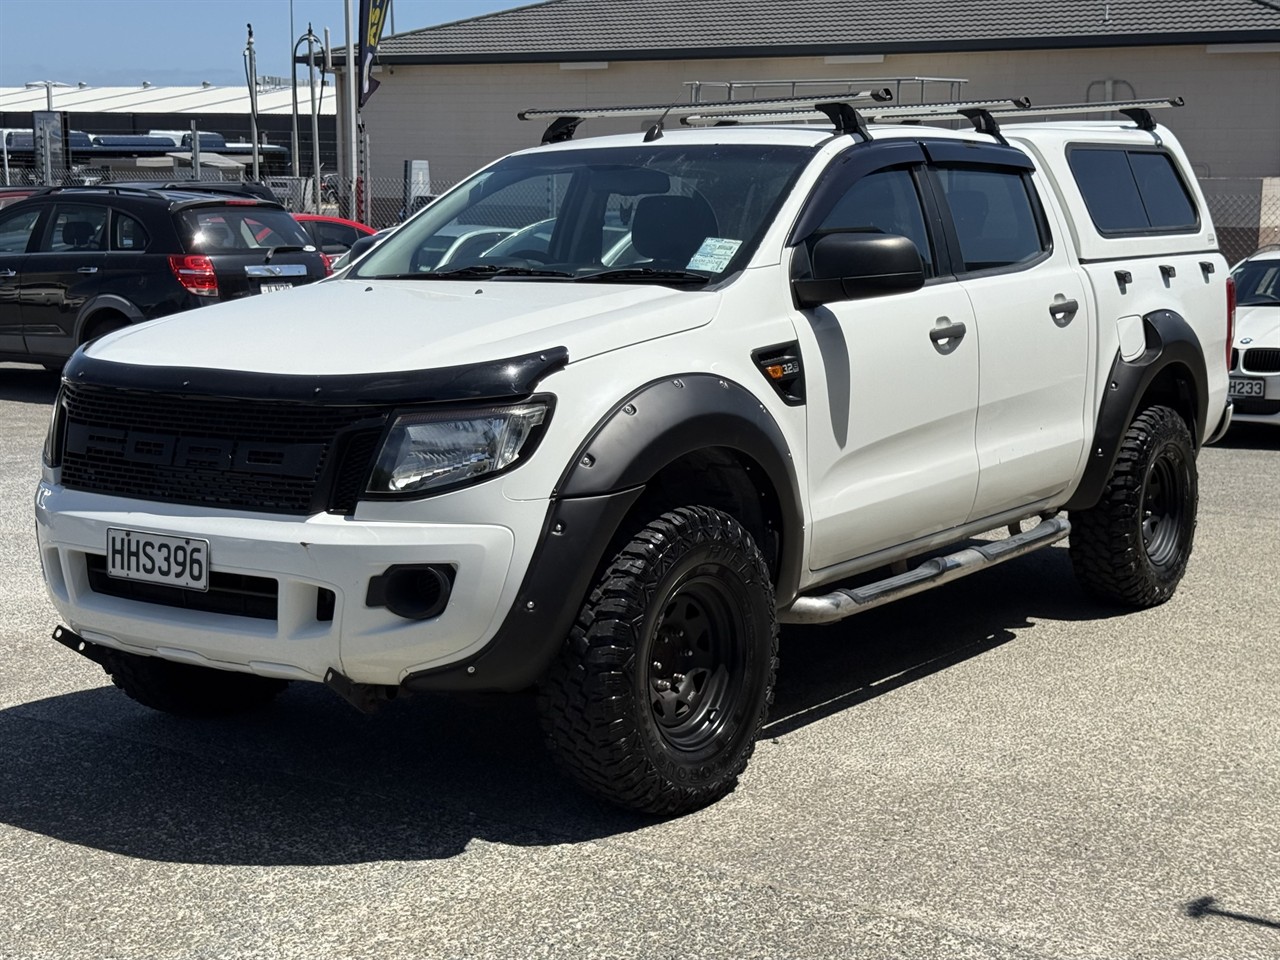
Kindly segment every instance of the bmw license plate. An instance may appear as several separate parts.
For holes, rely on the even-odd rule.
[[[1261,379],[1252,379],[1236,377],[1231,377],[1229,381],[1229,397],[1254,397],[1261,398],[1265,397],[1265,381]]]
[[[261,293],[271,293],[284,291],[292,289],[293,284],[285,282],[281,283],[262,283],[259,289]]]
[[[200,591],[208,591],[209,559],[209,540],[165,536],[119,528],[109,528],[107,532],[107,572],[112,577],[144,581]]]

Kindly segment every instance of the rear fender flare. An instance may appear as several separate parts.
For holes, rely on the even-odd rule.
[[[1160,374],[1173,367],[1178,368],[1183,380],[1190,380],[1192,396],[1185,398],[1193,420],[1188,425],[1197,449],[1207,420],[1208,379],[1202,346],[1194,330],[1182,316],[1171,310],[1158,310],[1143,316],[1146,345],[1143,353],[1132,361],[1126,361],[1117,353],[1104,386],[1105,392],[1098,414],[1088,458],[1080,484],[1064,506],[1068,510],[1088,509],[1097,503],[1113,467],[1128,427],[1139,412],[1151,386]]]

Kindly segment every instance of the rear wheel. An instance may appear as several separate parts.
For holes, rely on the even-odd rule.
[[[1198,476],[1192,438],[1183,417],[1167,406],[1154,406],[1143,411],[1130,425],[1101,498],[1093,508],[1071,513],[1070,553],[1077,577],[1090,591],[1102,597],[1139,607],[1151,607],[1169,600],[1186,570],[1192,547],[1198,505]]]
[[[570,776],[596,795],[634,811],[676,815],[704,806],[731,791],[749,759],[772,698],[776,668],[777,632],[772,585],[765,561],[748,533],[729,515],[707,507],[681,507],[650,521],[613,559],[582,608],[578,622],[539,693],[539,708],[548,743]]]
[[[219,670],[111,650],[106,668],[115,685],[136,701],[151,708],[176,715],[208,717],[232,715],[265,706],[287,686],[288,681],[249,674]]]

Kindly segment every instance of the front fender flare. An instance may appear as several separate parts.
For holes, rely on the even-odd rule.
[[[775,489],[782,518],[776,597],[780,606],[792,599],[798,587],[802,559],[804,524],[798,480],[784,434],[759,400],[741,385],[703,373],[652,381],[618,403],[596,426],[565,469],[552,497],[542,532],[512,607],[486,648],[464,661],[410,675],[401,683],[407,691],[452,690],[518,690],[536,683],[556,656],[569,633],[609,545],[628,512],[644,491],[645,484],[667,465],[692,452],[713,447],[733,449],[757,463]]]

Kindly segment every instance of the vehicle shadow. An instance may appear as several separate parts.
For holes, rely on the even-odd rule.
[[[532,696],[419,697],[391,703],[378,714],[366,717],[317,684],[294,684],[269,709],[220,722],[182,719],[147,710],[106,686],[17,705],[0,714],[0,822],[64,841],[147,860],[230,865],[331,865],[387,860],[438,859],[458,855],[475,839],[511,845],[556,845],[625,834],[654,822],[593,801],[556,772],[542,746]],[[1071,577],[1065,549],[1051,548],[975,577],[823,629],[785,629],[782,638],[782,669],[774,715],[763,735],[773,739],[1012,640],[1037,619],[1093,619],[1116,612],[1093,604],[1075,589],[1042,589]]]
[[[1280,450],[1280,429],[1268,424],[1245,422],[1236,422],[1230,427],[1225,436],[1214,444],[1210,449],[1221,448],[1243,450]]]
[[[52,404],[57,394],[60,382],[60,373],[47,370],[38,366],[11,364],[0,364],[0,400],[23,403],[44,404]]]
[[[782,629],[781,664],[773,711],[761,735],[775,738],[987,652],[1016,639],[1018,631],[1034,629],[1035,621],[1070,621],[1099,620],[1126,614],[1129,610],[1094,599],[1075,583],[1067,547],[1058,545],[936,589],[886,605],[828,626],[787,626]]]

